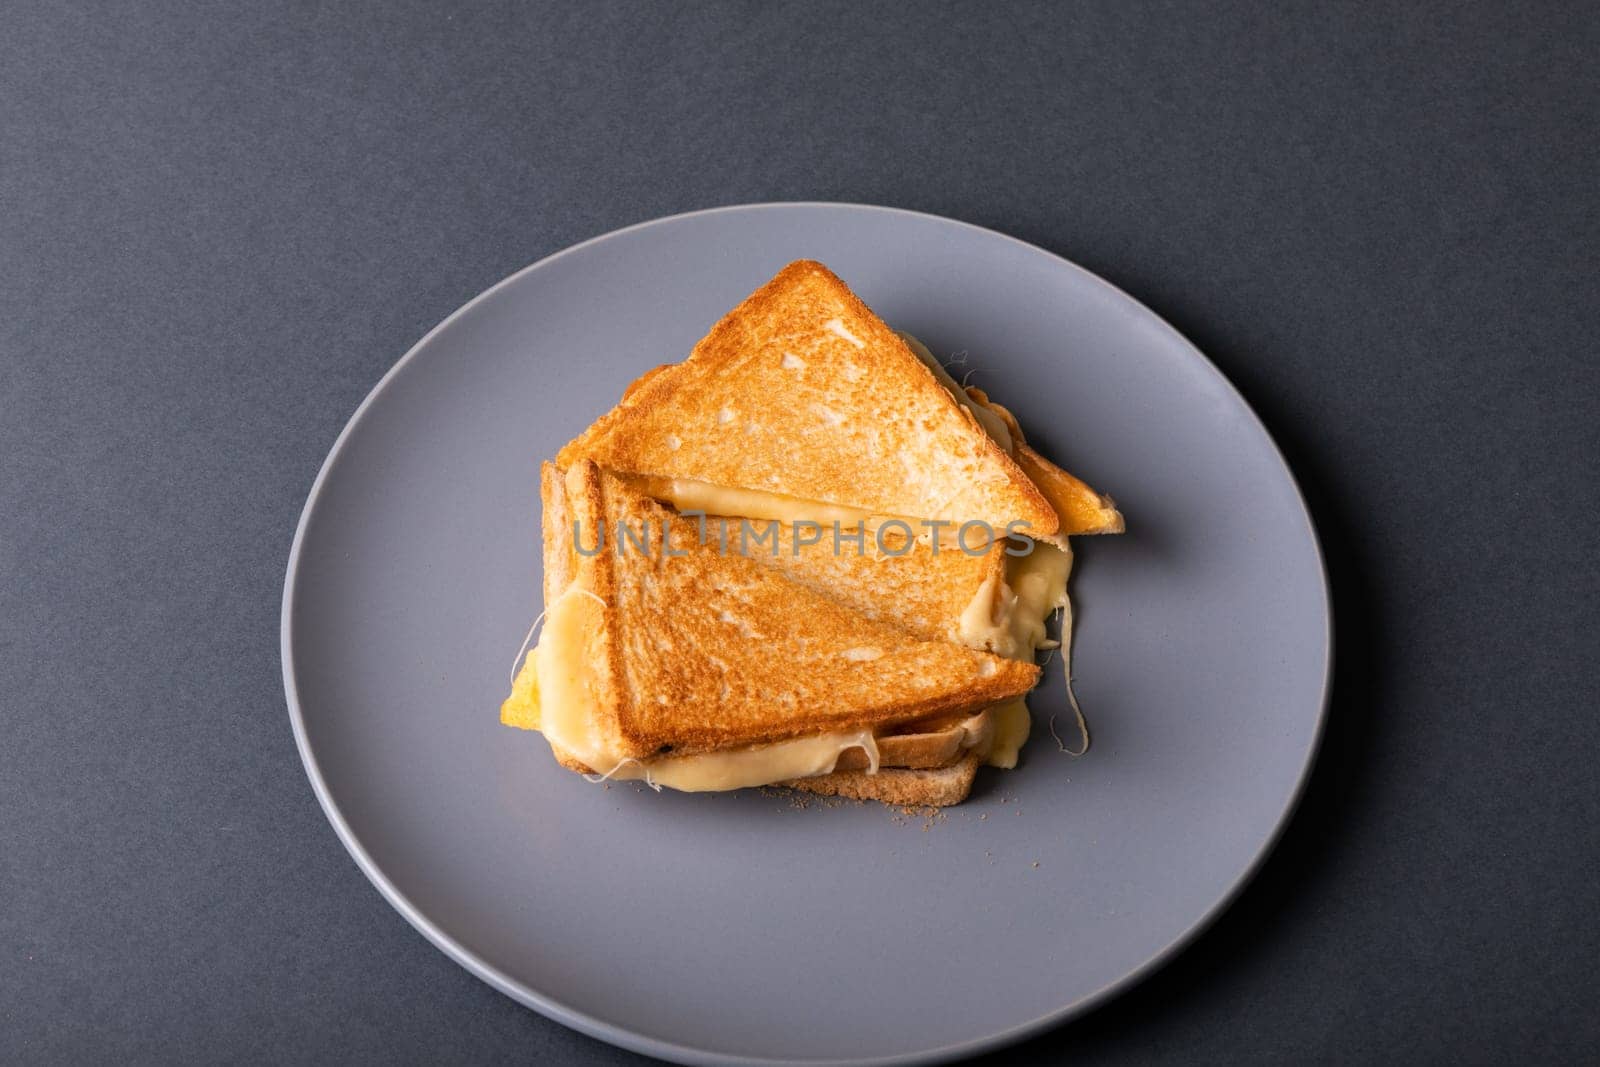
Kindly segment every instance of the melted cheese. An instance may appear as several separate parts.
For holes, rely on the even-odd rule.
[[[512,692],[501,705],[501,722],[505,725],[523,729],[536,731],[540,729],[540,702],[537,679],[537,671],[534,656],[530,654],[523,662],[513,681]]]
[[[613,768],[620,760],[606,758],[605,741],[598,728],[598,702],[593,689],[587,633],[598,632],[599,615],[606,610],[597,598],[572,585],[548,607],[540,640],[529,656],[535,664],[539,712],[539,728],[551,742],[592,768]]]
[[[1016,766],[1021,748],[1027,740],[1031,731],[1031,717],[1025,701],[1020,698],[991,708],[994,721],[993,735],[986,757],[987,765],[1003,769],[1010,769]]]
[[[687,756],[659,757],[644,764],[637,775],[621,774],[617,776],[645,778],[652,786],[665,786],[684,791],[729,790],[815,776],[832,772],[841,754],[848,749],[861,748],[868,752],[872,772],[877,771],[876,746],[872,732],[864,730],[852,733],[828,733],[762,746]]]
[[[659,756],[641,760],[621,756],[611,750],[598,728],[598,708],[592,685],[587,635],[597,631],[593,613],[605,610],[596,597],[573,587],[549,606],[539,644],[534,648],[502,713],[503,722],[540,730],[553,745],[608,778],[645,781],[652,786],[695,792],[737,789],[830,773],[844,751],[859,748],[866,752],[871,772],[878,770],[878,750],[870,730],[822,734],[771,744],[695,755]],[[531,668],[534,677],[523,682]]]
[[[668,502],[681,512],[702,512],[708,515],[741,517],[790,523],[809,521],[827,525],[836,521],[853,530],[857,523],[873,524],[878,519],[869,512],[851,507],[815,501],[754,489],[726,487],[691,479],[650,476],[636,476],[628,479],[647,495]]]
[[[1047,617],[1067,604],[1066,584],[1071,565],[1071,551],[1046,542],[1036,542],[1030,555],[1007,557],[1005,578],[987,578],[958,620],[958,639],[971,647],[985,649],[1008,658],[1031,661],[1037,649],[1055,646],[1047,639]]]
[[[1039,648],[1055,647],[1046,630],[1047,617],[1059,608],[1069,608],[1066,585],[1073,557],[1064,542],[1060,545],[1036,541],[1030,555],[1008,557],[1004,580],[994,577],[986,580],[959,619],[958,637],[963,643],[1014,659],[1032,661]],[[1025,701],[1020,698],[991,708],[995,731],[986,756],[988,765],[1005,769],[1013,768],[1031,731],[1031,718]]]

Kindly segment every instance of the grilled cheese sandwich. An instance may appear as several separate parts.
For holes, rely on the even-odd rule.
[[[1115,504],[1030,449],[1013,415],[976,388],[962,388],[916,337],[891,331],[824,267],[794,263],[721,321],[683,363],[651,370],[544,471],[546,609],[543,634],[517,674],[501,720],[544,733],[560,763],[585,773],[696,792],[775,783],[899,802],[954,803],[966,795],[978,764],[1013,767],[1032,725],[1023,696],[1037,678],[1034,653],[1052,647],[1047,619],[1067,606],[1068,534],[1121,531]],[[572,518],[653,518],[676,550],[646,564],[583,550]],[[758,552],[731,551],[726,531],[707,541],[706,515],[757,523]],[[854,553],[820,550],[798,531],[810,525],[855,533]],[[972,522],[1000,538],[974,552],[955,533]]]

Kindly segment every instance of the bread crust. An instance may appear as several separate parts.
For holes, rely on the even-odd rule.
[[[780,783],[787,787],[814,794],[877,801],[896,806],[922,807],[926,806],[941,807],[959,804],[969,796],[982,757],[969,755],[954,763],[937,769],[884,769],[875,774],[858,771],[846,771]]]

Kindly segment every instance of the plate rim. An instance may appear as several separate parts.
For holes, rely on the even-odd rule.
[[[1159,314],[1115,284],[1059,254],[998,230],[929,212],[869,203],[802,200],[750,202],[680,212],[635,223],[572,244],[526,265],[478,293],[431,328],[384,373],[348,418],[319,468],[300,513],[290,547],[280,610],[280,658],[287,706],[297,752],[325,817],[356,865],[394,910],[447,957],[499,992],[546,1017],[589,1036],[635,1052],[681,1063],[729,1065],[748,1064],[821,1067],[851,1063],[886,1067],[947,1062],[1009,1046],[1075,1019],[1129,990],[1172,961],[1208,930],[1237,900],[1278,846],[1303,798],[1324,739],[1331,700],[1335,660],[1333,602],[1325,554],[1305,496],[1280,446],[1242,393],[1203,351]],[[1324,667],[1315,725],[1291,791],[1270,832],[1245,867],[1206,911],[1167,945],[1121,977],[1050,1012],[1008,1028],[940,1047],[864,1059],[754,1059],[690,1046],[625,1027],[571,1007],[510,977],[481,959],[439,927],[400,891],[370,856],[334,801],[309,740],[295,676],[293,626],[299,566],[305,536],[330,474],[362,419],[405,367],[444,329],[525,276],[562,258],[639,231],[692,218],[796,208],[838,210],[906,217],[951,226],[1020,246],[1138,308],[1193,356],[1240,405],[1269,447],[1297,501],[1321,579],[1324,637]]]

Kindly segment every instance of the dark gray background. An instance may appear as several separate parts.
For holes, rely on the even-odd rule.
[[[1599,502],[1600,18],[1592,5],[1133,6],[725,5],[688,15],[661,8],[475,4],[6,6],[0,36],[0,1060],[71,1060],[636,1061],[514,1005],[447,960],[382,903],[325,824],[294,752],[279,679],[276,630],[283,569],[299,507],[335,434],[371,385],[430,326],[481,289],[535,258],[621,225],[700,206],[777,199],[842,199],[917,208],[991,226],[1064,254],[1126,288],[1187,333],[1242,388],[1287,452],[1323,534],[1337,600],[1339,661],[1329,736],[1305,803],[1269,866],[1222,922],[1159,976],[1089,1017],[1020,1050],[1090,1062],[1571,1060],[1600,1054],[1600,845],[1596,521]]]

